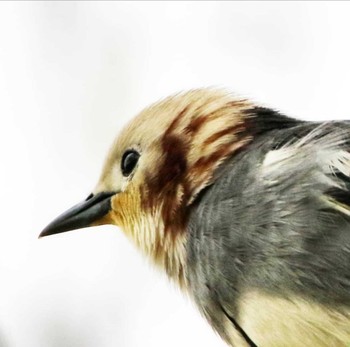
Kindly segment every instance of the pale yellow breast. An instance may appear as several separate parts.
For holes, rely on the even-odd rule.
[[[296,297],[291,300],[284,299],[257,292],[251,292],[244,295],[241,299],[239,304],[240,312],[239,322],[241,326],[254,342],[260,347],[350,347],[350,309],[330,309],[312,302]],[[227,323],[227,328],[232,338],[232,346],[239,347],[246,347],[247,345],[237,338],[237,332],[233,331],[232,324]]]

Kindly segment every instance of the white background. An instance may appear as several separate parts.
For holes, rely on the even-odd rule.
[[[215,335],[190,302],[148,264],[117,228],[109,226],[87,229],[38,240],[37,236],[44,226],[65,209],[85,198],[96,183],[106,151],[123,124],[150,102],[183,89],[205,86],[222,86],[294,116],[309,119],[350,118],[349,88],[350,82],[350,3],[258,2],[179,2],[130,3],[72,2],[5,3],[0,2],[0,146],[1,177],[0,218],[0,347],[161,347],[224,346],[223,342]]]

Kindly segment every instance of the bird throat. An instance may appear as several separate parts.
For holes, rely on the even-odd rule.
[[[165,271],[169,278],[178,284],[182,288],[186,287],[186,278],[185,273],[186,261],[186,252],[185,248],[186,240],[186,232],[179,233],[178,231],[166,230],[163,224],[160,211],[154,211],[154,214],[145,214],[133,225],[133,229],[127,231],[127,235],[131,236],[132,240],[141,251],[158,267]]]

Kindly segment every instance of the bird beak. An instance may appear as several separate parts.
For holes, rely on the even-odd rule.
[[[56,218],[40,233],[39,238],[68,231],[107,223],[103,221],[111,209],[111,199],[115,192],[102,192],[95,195],[91,194],[86,200],[74,206]]]

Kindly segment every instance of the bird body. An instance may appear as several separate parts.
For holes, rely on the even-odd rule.
[[[349,129],[347,124],[312,125],[304,124],[289,128],[276,129],[258,137],[240,153],[229,160],[220,171],[220,176],[203,194],[190,215],[187,250],[188,276],[191,290],[198,305],[214,327],[233,346],[243,345],[230,318],[235,319],[249,337],[259,346],[345,346],[350,340],[350,284],[349,280],[350,248],[350,210],[348,206],[341,206],[336,194],[348,194],[349,155],[346,151],[345,131]],[[282,145],[291,139],[295,142]]]
[[[111,223],[119,226],[137,246],[195,301],[203,315],[230,346],[288,347],[309,346],[346,347],[350,342],[350,172],[349,134],[350,122],[315,123],[296,120],[221,91],[202,89],[176,95],[159,102],[146,109],[127,126],[112,146],[96,188],[89,198],[59,217],[42,232],[43,236],[88,226]]]

